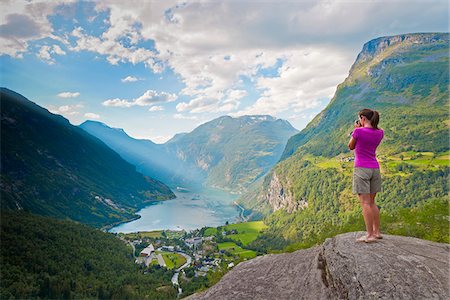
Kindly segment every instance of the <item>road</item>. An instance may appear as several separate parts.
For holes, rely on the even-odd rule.
[[[175,270],[175,274],[173,275],[172,280],[173,285],[174,285],[178,286],[178,294],[179,296],[182,292],[182,290],[179,284],[178,277],[179,279],[179,273],[182,269],[187,267],[190,266],[191,262],[192,262],[192,258],[188,255],[182,252],[177,252],[179,251],[175,252],[185,257],[186,259],[186,263],[181,266],[177,269]]]
[[[245,209],[235,201],[234,200],[234,204],[240,208],[241,210],[240,217],[243,221],[244,222],[248,221],[248,217],[247,219],[244,215]]]
[[[132,247],[133,254],[133,258],[136,259],[136,256],[135,252],[136,250],[134,244],[127,240],[121,237],[119,237],[119,239],[128,244]]]

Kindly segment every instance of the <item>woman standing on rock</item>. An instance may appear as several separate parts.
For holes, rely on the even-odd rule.
[[[351,150],[355,150],[355,155],[353,181],[353,193],[357,194],[361,204],[366,227],[367,235],[357,239],[358,242],[374,242],[378,239],[382,238],[380,231],[380,221],[379,210],[375,202],[376,193],[381,191],[381,179],[379,163],[376,158],[376,150],[384,136],[384,131],[378,127],[379,119],[379,114],[376,110],[364,109],[358,113],[358,120],[355,121],[354,127],[348,147]]]

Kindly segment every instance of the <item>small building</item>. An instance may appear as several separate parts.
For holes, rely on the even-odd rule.
[[[190,246],[190,248],[199,246],[202,242],[202,238],[200,237],[195,237],[193,238],[187,239],[186,238],[185,243],[189,248]]]
[[[174,252],[175,249],[174,246],[162,246],[163,249],[168,250],[166,251]]]
[[[214,236],[209,236],[207,237],[203,237],[203,240],[206,241],[212,241],[214,238]]]
[[[203,266],[199,268],[199,271],[207,273],[210,269],[208,266]]]
[[[144,264],[147,268],[150,265],[154,257],[155,253],[152,253],[148,256],[141,256],[136,258],[135,263],[140,264]]]
[[[140,252],[140,256],[146,257],[151,255],[155,250],[153,245],[151,243],[149,246],[144,249]]]

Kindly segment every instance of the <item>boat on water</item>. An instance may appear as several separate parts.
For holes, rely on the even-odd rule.
[[[177,191],[182,192],[190,192],[190,190],[186,188],[180,187],[177,186],[176,189]]]

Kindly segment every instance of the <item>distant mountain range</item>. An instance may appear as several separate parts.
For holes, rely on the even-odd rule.
[[[150,141],[133,139],[120,129],[111,128],[102,123],[93,121],[85,121],[80,127],[103,141],[125,159],[137,166],[138,170],[145,174],[158,179],[174,187],[178,186],[197,187],[205,185],[236,192],[245,191],[248,186],[267,172],[280,158],[288,138],[298,132],[286,121],[268,116],[246,116],[235,118],[224,116],[203,124],[189,133],[178,134],[164,144],[156,144]]]
[[[55,115],[18,94],[5,88],[1,88],[1,209],[23,210],[38,214],[64,219],[68,218],[80,222],[95,226],[102,226],[135,218],[134,212],[139,208],[153,201],[165,200],[175,197],[171,190],[161,182],[136,172],[136,168],[124,160],[101,141],[83,130],[70,124],[68,120],[59,115]]]
[[[136,166],[137,170],[150,177],[155,178],[167,184],[173,188],[178,186],[187,187],[199,186],[203,175],[194,168],[189,168],[174,155],[168,152],[165,146],[160,144],[156,144],[149,140],[132,138],[122,129],[116,128],[112,128],[103,123],[95,121],[86,121],[78,126],[85,131],[101,140],[112,149],[118,153],[124,159]]]
[[[382,212],[395,214],[398,209],[416,207],[419,211],[422,203],[442,199],[448,195],[449,165],[449,132],[450,124],[448,116],[449,98],[449,33],[432,33],[427,34],[408,34],[375,39],[365,44],[345,81],[339,85],[329,105],[310,122],[306,128],[289,139],[281,160],[268,174],[257,188],[244,195],[239,201],[246,208],[254,211],[254,216],[267,216],[266,223],[270,225],[266,236],[259,241],[270,248],[274,245],[274,238],[280,242],[277,247],[300,241],[313,241],[319,236],[325,236],[330,229],[352,222],[361,216],[356,196],[351,193],[351,180],[353,165],[349,158],[353,157],[347,146],[357,112],[366,107],[380,111],[380,126],[385,132],[385,137],[377,152],[384,180],[383,191],[377,197],[377,203],[383,208]]]

